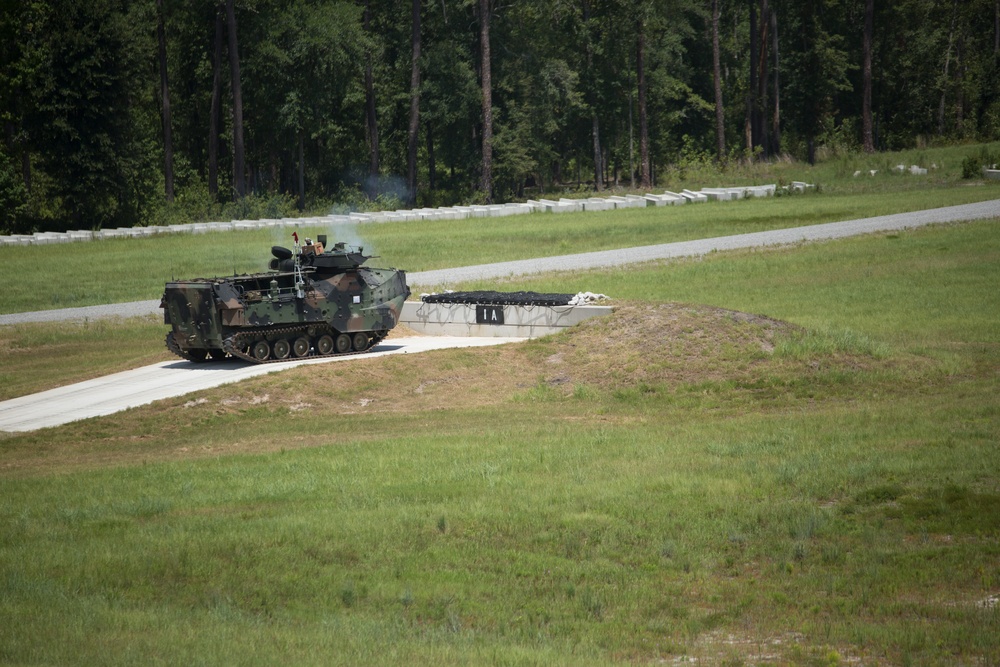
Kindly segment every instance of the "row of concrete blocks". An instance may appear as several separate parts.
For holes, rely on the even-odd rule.
[[[562,198],[557,201],[544,199],[538,200],[528,200],[527,204],[537,211],[549,212],[604,211],[625,208],[640,208],[651,206],[683,205],[689,203],[700,203],[710,201],[728,201],[745,198],[774,196],[777,186],[770,185],[724,188],[705,188],[697,192],[685,189],[678,193],[667,191],[660,194],[613,196],[601,198],[573,199]],[[814,186],[796,181],[791,187],[799,192]]]
[[[711,200],[726,201],[743,198],[773,196],[777,186],[768,185],[727,188],[707,188],[697,192],[685,189],[678,193],[667,191],[657,194],[614,196],[587,199],[529,200],[525,203],[510,203],[501,205],[465,206],[344,214],[305,218],[268,219],[109,229],[94,231],[40,232],[29,235],[0,236],[0,246],[17,245],[39,245],[121,238],[139,238],[168,233],[200,233],[278,228],[319,226],[326,227],[342,224],[491,218],[540,212],[605,211],[623,208],[674,205],[703,202]],[[814,186],[793,181],[791,189],[803,191]]]
[[[249,220],[237,220],[229,222],[195,223],[180,225],[104,229],[95,231],[39,232],[29,235],[0,236],[0,245],[39,245],[122,238],[139,238],[170,233],[190,233],[195,234],[224,231],[254,230],[268,228],[297,228],[315,226],[329,227],[339,224],[400,221],[438,220],[452,220],[494,217],[531,213],[533,209],[526,204],[506,204],[493,206],[462,206],[434,209],[422,209],[321,216],[317,217]]]

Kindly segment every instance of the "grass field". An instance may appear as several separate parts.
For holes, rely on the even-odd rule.
[[[299,368],[105,417],[0,440],[0,662],[12,664],[430,664],[566,665],[697,661],[701,664],[999,664],[1000,643],[1000,226],[996,220],[778,249],[715,254],[694,260],[510,282],[509,289],[595,290],[615,297],[615,316],[524,344]],[[81,362],[77,351],[92,327],[138,362],[162,354],[162,325],[144,320],[4,329],[3,382],[36,387],[121,362],[96,350]],[[828,194],[784,200],[810,208]]]
[[[752,665],[1000,665],[1000,223],[999,219],[786,248],[711,254],[705,258],[510,281],[501,288],[604,292],[615,298],[616,315],[529,343],[305,367],[54,429],[0,438],[0,664],[251,664],[577,665],[622,663]],[[492,226],[370,226],[387,262],[412,270],[717,235],[998,198],[998,187],[954,178],[967,147],[886,156],[833,158],[800,179],[824,183],[821,195],[601,214],[511,218]],[[260,248],[285,240],[244,234],[0,250],[1,312],[157,297],[166,270],[187,276],[259,269]],[[162,323],[153,318],[0,327],[0,400],[165,358]],[[796,179],[779,163],[770,173],[734,171],[699,186]],[[71,274],[62,295],[38,304],[38,279]],[[941,169],[927,178],[892,175],[892,165],[935,162]],[[880,176],[855,179],[852,171],[870,168]]]

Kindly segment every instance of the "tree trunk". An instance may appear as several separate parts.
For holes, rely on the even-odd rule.
[[[221,124],[221,80],[222,46],[224,27],[222,15],[222,7],[218,6],[216,14],[215,23],[215,37],[212,66],[213,72],[212,94],[210,108],[208,147],[208,183],[209,193],[213,201],[218,201],[218,164],[219,142],[219,128]]]
[[[245,151],[243,131],[243,110],[240,77],[240,64],[238,51],[237,28],[234,4],[234,0],[227,0],[226,7],[227,14],[229,57],[231,69],[233,104],[233,144],[234,158],[233,169],[234,193],[237,198],[243,198],[246,194],[245,171]]]
[[[592,130],[594,155],[595,183],[595,187],[597,191],[602,191],[604,187],[603,171],[604,171],[603,159],[601,148],[599,120],[595,110],[592,114]]]
[[[596,191],[602,191],[604,186],[602,155],[600,137],[600,125],[597,110],[598,97],[596,91],[597,83],[592,77],[587,86],[588,100],[591,109],[593,154],[594,164],[594,182]],[[590,28],[590,0],[582,0],[583,20],[586,37],[586,59],[587,71],[593,77],[592,71],[593,67],[593,45]]]
[[[768,126],[764,110],[767,106],[768,64],[767,53],[771,11],[767,0],[761,0],[759,45],[760,51],[757,63],[758,83],[757,104],[754,110],[756,119],[756,126],[758,130],[757,141],[762,148],[765,159],[770,157],[770,144]]]
[[[780,106],[780,68],[777,14],[772,8],[770,15],[773,57],[773,107],[771,141],[771,155],[778,156],[781,152]]]
[[[636,186],[634,160],[634,148],[633,95],[632,65],[629,59],[628,66],[628,120],[629,142],[629,172],[630,186],[633,190]],[[616,175],[616,187],[618,183],[618,179]]]
[[[865,5],[863,39],[863,64],[862,68],[863,84],[862,117],[862,134],[863,150],[867,153],[873,153],[875,149],[874,144],[873,126],[871,105],[872,95],[872,49],[874,18],[874,0],[866,0]]]
[[[492,204],[493,198],[492,160],[493,136],[490,40],[490,29],[491,11],[490,0],[480,0],[479,4],[480,14],[481,75],[483,128],[482,133],[482,163],[481,186],[487,204]]]
[[[428,120],[425,123],[425,132],[427,144],[428,162],[428,179],[429,191],[433,198],[433,193],[437,187],[436,180],[436,162],[434,150],[433,131],[432,121]]]
[[[26,191],[29,195],[32,194],[32,175],[30,154],[26,147],[21,146],[22,178]]]
[[[421,45],[420,20],[420,0],[412,0],[412,54],[410,94],[410,110],[408,136],[408,188],[407,197],[409,205],[413,206],[416,202],[417,190],[417,154],[419,123],[420,97],[420,69],[419,64]]]
[[[298,202],[297,206],[300,212],[305,209],[305,188],[304,165],[304,143],[303,132],[300,130],[298,140],[298,189]]]
[[[717,161],[723,161],[726,153],[725,142],[724,107],[722,92],[720,57],[719,26],[720,13],[719,8],[719,0],[711,0],[711,10],[712,16],[711,20],[712,40],[713,74],[714,95],[715,101],[716,141]]]
[[[377,112],[373,74],[373,55],[370,49],[366,51],[365,83],[366,99],[366,137],[369,148],[369,176],[366,190],[370,199],[375,199],[378,194],[378,182],[380,166],[379,161],[379,137],[376,110]],[[364,17],[364,29],[367,34],[372,34],[370,25],[371,19],[370,0],[365,0]]]
[[[956,128],[963,137],[965,133],[964,127],[965,121],[965,88],[962,82],[965,78],[966,70],[966,64],[964,60],[964,47],[965,47],[963,31],[960,30],[956,46],[956,74],[957,88],[956,111]]]
[[[645,21],[640,18],[637,23],[637,57],[636,64],[638,99],[640,159],[640,188],[650,188],[650,166],[649,141],[647,115],[647,97],[645,73]]]
[[[749,37],[750,41],[748,94],[746,106],[748,135],[747,140],[747,149],[752,153],[753,149],[758,146],[759,138],[759,129],[757,125],[757,92],[758,88],[757,75],[757,63],[759,51],[758,42],[758,32],[755,0],[749,0]]]
[[[173,152],[171,129],[171,118],[167,64],[166,41],[162,0],[156,0],[157,14],[158,59],[160,74],[163,136],[164,144],[164,163],[165,195],[167,203],[173,203],[174,197]]]
[[[949,81],[949,69],[958,9],[958,0],[953,0],[953,11],[947,49],[946,49],[941,88],[941,94],[938,112],[938,135],[944,135],[945,123],[946,97]]]

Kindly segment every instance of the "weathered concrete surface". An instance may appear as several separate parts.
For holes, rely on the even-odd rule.
[[[478,318],[476,305],[405,302],[400,317],[400,323],[419,333],[430,335],[531,338],[555,333],[592,317],[611,315],[612,306],[519,306],[509,305],[492,307],[499,310],[490,311],[490,315],[497,315],[496,322],[491,322],[492,317]],[[480,324],[479,319],[486,320]]]

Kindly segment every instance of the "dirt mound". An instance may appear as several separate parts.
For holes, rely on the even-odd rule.
[[[552,373],[560,373],[555,382],[581,382],[609,389],[617,389],[641,383],[663,385],[700,382],[745,374],[758,364],[767,363],[771,357],[776,339],[798,330],[794,325],[760,316],[708,306],[669,303],[665,304],[628,304],[618,307],[612,317],[590,319],[558,340],[557,350],[544,360]]]
[[[454,350],[419,355],[390,357],[292,369],[273,378],[267,377],[217,390],[228,395],[214,401],[216,410],[233,411],[253,404],[254,397],[269,395],[269,405],[295,411],[304,410],[351,414],[382,411],[403,412],[493,405],[538,386],[547,386],[568,395],[580,387],[606,392],[651,385],[668,389],[722,379],[739,379],[758,374],[760,365],[770,364],[776,339],[796,329],[793,325],[754,315],[705,306],[674,304],[626,304],[619,304],[611,316],[591,319],[562,333],[521,344]]]

